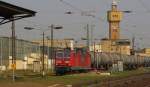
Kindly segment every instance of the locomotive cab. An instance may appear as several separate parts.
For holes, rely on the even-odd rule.
[[[55,61],[55,65],[56,75],[64,74],[69,71],[70,71],[70,56],[71,50],[68,48],[64,49],[58,49],[56,52]]]
[[[57,67],[70,66],[70,62],[69,64],[70,58],[70,54],[71,50],[69,49],[60,49],[62,50],[57,50],[56,55],[56,65]]]

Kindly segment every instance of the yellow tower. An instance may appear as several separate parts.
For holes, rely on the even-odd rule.
[[[108,11],[107,15],[108,15],[107,19],[108,17],[109,27],[109,39],[114,40],[120,39],[120,21],[122,20],[122,16],[123,14],[121,10],[120,12],[117,8],[117,2],[114,0],[113,0],[112,7],[113,8],[109,11]]]

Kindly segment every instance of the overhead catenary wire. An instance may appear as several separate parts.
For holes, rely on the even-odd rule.
[[[146,11],[146,12],[150,13],[150,8],[141,0],[137,0]]]
[[[66,5],[67,5],[72,8],[79,11],[83,12],[84,11],[71,4],[63,0],[58,0],[61,2],[65,4]]]
[[[35,22],[30,20],[22,19],[24,21],[29,24],[32,24],[34,28],[35,27],[41,27],[39,28],[44,27],[48,27],[46,25],[38,23]]]
[[[68,6],[80,12],[81,16],[87,16],[97,19],[95,20],[99,20],[103,22],[105,21],[103,18],[95,16],[94,14],[88,13],[88,12],[76,7],[76,6],[73,5],[63,0],[59,0],[59,1]],[[73,12],[68,12],[71,14]]]

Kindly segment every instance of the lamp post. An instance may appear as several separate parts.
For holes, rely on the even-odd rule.
[[[45,76],[45,72],[44,61],[45,55],[44,57],[45,46],[45,42],[44,38],[45,36],[45,32],[43,30],[42,35],[42,60],[41,58],[42,66],[42,76],[44,77]],[[37,29],[30,27],[24,27],[24,29],[29,30],[34,30],[32,29],[39,30],[41,29]]]
[[[53,41],[54,37],[54,29],[58,29],[57,30],[64,28],[61,26],[51,24],[51,26],[49,26],[51,30],[51,52],[50,50],[51,54],[50,52],[51,58],[51,67],[53,74],[55,69],[53,66],[55,66],[54,52],[54,39]]]
[[[48,41],[50,40],[49,36],[45,37],[47,38],[47,57],[48,55],[47,62],[47,70],[49,70],[49,63],[50,56],[49,52],[50,54],[49,43]]]
[[[44,63],[45,59],[44,61],[45,55],[44,57],[45,49],[45,41],[44,36],[45,38],[45,33],[43,31],[43,35],[42,33],[43,37],[43,39],[41,40],[43,40],[42,43],[43,41],[43,45],[42,49],[43,47],[42,52],[42,76],[45,76],[45,70]]]
[[[51,31],[51,38],[50,36],[51,40],[51,49],[50,53],[51,59],[51,70],[53,73],[54,68],[53,70],[54,67],[52,66],[54,65],[53,62],[53,57],[54,59],[53,54],[53,31],[54,27],[53,23],[50,27]]]
[[[11,26],[12,32],[12,66],[11,64],[12,70],[13,82],[15,82],[15,76],[16,62],[16,45],[15,41],[16,43],[15,39],[16,41],[15,32],[15,23],[13,19],[15,18],[12,18],[13,22],[12,20],[12,28]]]

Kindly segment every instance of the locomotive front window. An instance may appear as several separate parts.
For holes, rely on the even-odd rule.
[[[63,57],[63,53],[61,52],[57,52],[56,55],[57,58],[62,58]]]
[[[68,58],[69,56],[70,58],[70,50],[64,50],[64,57]]]
[[[64,57],[68,57],[66,58],[70,57],[70,53],[64,53]]]

